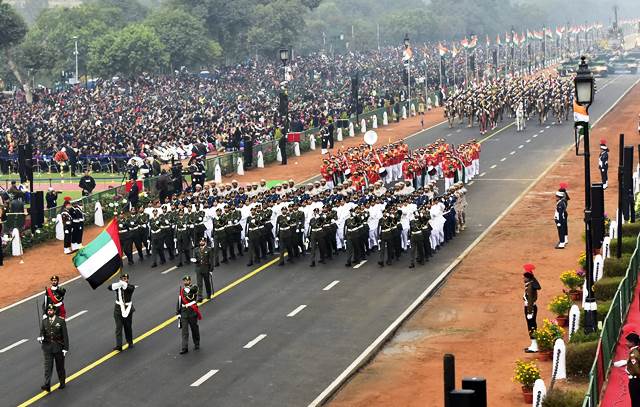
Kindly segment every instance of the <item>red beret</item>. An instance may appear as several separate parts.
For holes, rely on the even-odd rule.
[[[533,270],[535,270],[536,266],[530,263],[528,263],[523,265],[523,269],[526,271],[524,272],[533,273]]]
[[[66,196],[62,199],[66,202],[70,202],[72,198],[68,196]]]
[[[568,187],[568,183],[564,182],[562,182],[561,184],[560,182],[560,186],[559,184],[560,189],[565,189],[565,191]]]
[[[603,138],[600,140],[600,144],[602,145],[606,145],[607,144],[607,140]]]

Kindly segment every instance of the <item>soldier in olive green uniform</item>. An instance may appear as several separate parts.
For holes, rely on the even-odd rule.
[[[292,229],[292,233],[294,253],[295,257],[299,257],[300,253],[305,254],[304,235],[304,230],[305,218],[304,213],[298,205],[294,203],[294,206],[291,215],[292,219],[294,222]]]
[[[212,274],[214,268],[213,251],[207,246],[207,240],[204,236],[199,242],[199,246],[195,251],[196,273],[198,287],[203,287],[203,282],[207,293],[207,298],[211,298],[213,293]],[[203,290],[198,291],[198,302],[202,301]]]
[[[162,233],[163,244],[169,252],[169,260],[174,260],[175,256],[174,227],[175,223],[174,219],[174,215],[175,211],[165,211],[159,218],[160,226]]]
[[[153,261],[152,268],[157,267],[157,260],[159,256],[160,262],[161,265],[166,263],[164,252],[164,244],[163,231],[161,227],[162,219],[162,215],[158,213],[158,209],[154,208],[152,212],[154,217],[151,219],[149,224],[151,236],[151,243],[153,251]]]
[[[256,261],[256,263],[260,262],[262,256],[267,254],[263,251],[266,246],[261,242],[262,238],[264,225],[261,224],[257,209],[254,206],[251,210],[251,215],[247,218],[245,236],[247,236],[248,244],[249,262],[246,266],[252,266]]]
[[[141,206],[138,210],[137,220],[138,226],[138,239],[140,240],[141,244],[146,250],[147,257],[151,255],[150,250],[149,222],[150,218],[148,214],[144,212],[144,207]]]
[[[213,222],[214,238],[214,251],[215,267],[219,266],[219,253],[221,250],[223,259],[222,263],[228,263],[227,254],[227,216],[223,213],[221,208],[216,209],[216,210],[216,216]]]
[[[228,246],[230,250],[230,259],[235,260],[236,257],[235,252],[235,248],[237,248],[239,256],[244,256],[244,248],[241,236],[242,236],[242,227],[240,223],[241,218],[241,214],[239,210],[235,209],[229,209],[227,216],[227,225]]]
[[[379,222],[380,227],[379,236],[381,237],[380,250],[380,258],[378,263],[382,268],[385,264],[385,251],[386,253],[386,265],[391,265],[395,252],[393,245],[394,231],[398,228],[394,217],[387,212],[385,212],[382,219]]]
[[[118,218],[119,239],[121,244],[122,249],[126,256],[128,261],[128,265],[133,265],[134,263],[132,251],[133,243],[133,233],[134,233],[131,229],[132,217],[129,213],[125,212]]]
[[[274,254],[275,248],[275,241],[273,233],[273,226],[271,219],[273,212],[268,206],[259,212],[260,221],[263,225],[262,234],[263,239],[261,241],[262,245],[266,248],[266,254],[270,256]],[[265,253],[264,249],[262,253]]]
[[[191,278],[188,276],[183,276],[183,286],[180,287],[176,313],[179,319],[179,327],[181,330],[181,349],[180,354],[188,353],[189,328],[191,331],[195,349],[198,350],[200,343],[200,336],[198,322],[202,317],[197,304],[198,286],[191,284]]]
[[[37,340],[43,345],[41,346],[44,356],[44,383],[40,389],[50,392],[51,380],[54,360],[60,384],[60,389],[64,389],[66,380],[65,365],[65,358],[69,348],[69,342],[65,320],[56,315],[56,310],[52,303],[47,308],[47,315],[42,321],[40,327],[40,336]]]
[[[279,239],[280,266],[284,266],[284,253],[286,249],[289,261],[292,261],[293,257],[292,226],[296,222],[292,220],[287,207],[283,207],[281,211],[281,215],[278,216],[276,224],[276,233]]]
[[[325,263],[325,257],[327,254],[327,248],[325,244],[326,242],[323,233],[324,218],[320,212],[320,208],[315,208],[313,216],[310,220],[309,225],[309,242],[311,257],[311,262],[310,267],[315,267],[316,263],[316,252],[320,251],[320,258],[319,262],[323,264]]]
[[[359,262],[362,255],[360,241],[360,232],[363,226],[360,221],[360,217],[353,212],[353,209],[350,217],[346,219],[345,224],[344,235],[346,239],[347,253],[347,260],[345,266],[350,268],[352,265],[352,259],[355,264]]]
[[[193,232],[192,238],[194,243],[200,241],[205,235],[206,227],[205,222],[205,218],[206,214],[202,209],[191,212],[191,224]]]
[[[430,239],[432,230],[432,227],[430,223],[431,218],[430,216],[429,209],[424,208],[422,212],[420,212],[421,228],[423,240],[423,244],[425,255],[425,261],[429,261],[429,259],[432,255],[432,251]]]
[[[338,227],[336,222],[338,218],[336,210],[331,210],[326,206],[322,209],[326,209],[324,214],[325,220],[323,228],[325,243],[328,249],[328,259],[332,259],[332,255],[337,255],[337,246],[336,235]]]
[[[415,218],[410,221],[410,233],[411,255],[411,262],[409,268],[415,268],[416,261],[421,265],[423,265],[425,260],[426,254],[424,248],[424,237],[422,229],[423,225],[423,218],[418,214],[416,214]]]
[[[626,367],[626,373],[629,379],[628,385],[628,389],[631,403],[631,407],[640,407],[640,336],[634,332],[630,332],[625,336],[627,349],[629,349],[629,353],[627,359],[618,360],[612,364],[616,367]]]
[[[176,231],[177,247],[179,260],[178,267],[183,267],[183,257],[186,263],[190,263],[192,246],[191,237],[191,231],[189,227],[189,216],[184,213],[184,209],[180,208],[178,211],[178,216],[176,220]]]

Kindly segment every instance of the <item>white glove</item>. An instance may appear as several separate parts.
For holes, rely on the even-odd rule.
[[[197,259],[196,258],[192,258],[190,259],[192,263],[196,263],[197,261]]]
[[[191,292],[190,291],[190,288],[186,287],[185,289],[184,287],[184,292],[187,293]]]
[[[43,343],[44,337],[40,336],[35,339],[41,344]]]
[[[116,290],[120,288],[121,284],[119,281],[115,283],[112,283],[111,285],[111,289],[115,291]]]
[[[561,224],[559,223],[556,224],[557,227],[561,227]]]
[[[616,361],[612,364],[616,367],[623,367],[627,365],[627,360],[617,360],[619,361]]]
[[[526,314],[526,318],[529,320],[531,320],[533,318],[533,314]]]
[[[63,356],[64,357],[66,357],[66,354],[69,352],[66,350],[62,350]]]
[[[44,320],[48,317],[47,316],[46,314],[42,316],[43,321]]]

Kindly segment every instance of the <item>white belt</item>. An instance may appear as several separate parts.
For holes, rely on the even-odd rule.
[[[59,307],[63,305],[63,302],[60,302],[53,304],[55,307]]]
[[[186,304],[182,304],[182,307],[185,308],[191,307],[191,306],[196,304],[196,301],[192,301]]]
[[[132,303],[130,302],[128,302],[124,303],[126,302],[115,301],[116,304],[119,305],[124,306],[122,305],[127,306],[128,306]]]

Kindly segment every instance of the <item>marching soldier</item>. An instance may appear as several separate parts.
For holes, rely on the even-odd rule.
[[[196,251],[195,256],[196,267],[197,285],[199,287],[206,287],[207,298],[211,298],[213,293],[212,274],[214,265],[213,256],[213,251],[207,246],[207,239],[203,237],[199,243],[199,247]],[[197,301],[202,303],[203,297],[203,288],[198,293]]]
[[[143,259],[142,253],[142,249],[146,249],[147,256],[150,256],[149,228],[148,226],[149,222],[149,215],[143,211],[145,207],[141,206],[138,208],[138,212],[136,216],[137,233],[135,235],[135,244],[139,252],[141,260]]]
[[[187,274],[183,278],[183,285],[180,289],[176,312],[178,316],[178,324],[181,331],[181,338],[182,338],[180,355],[188,353],[189,329],[191,330],[195,350],[199,350],[200,336],[198,322],[202,317],[197,304],[198,286],[191,284],[191,279]]]
[[[176,251],[175,249],[174,234],[174,225],[175,223],[172,215],[170,211],[166,210],[161,214],[158,219],[160,223],[160,227],[162,231],[163,246],[166,247],[169,253],[169,261],[174,260]]]
[[[411,253],[411,262],[409,268],[415,268],[416,259],[419,265],[423,265],[426,257],[424,241],[423,226],[424,219],[422,217],[418,212],[415,216],[410,222],[410,231]]]
[[[115,292],[116,297],[114,309],[114,316],[116,328],[115,333],[116,341],[116,345],[112,350],[122,351],[122,330],[124,329],[126,340],[131,350],[134,346],[132,331],[132,317],[135,310],[132,303],[132,296],[135,289],[134,285],[129,284],[129,274],[122,274],[118,282],[112,284],[107,287],[108,290]]]
[[[364,256],[361,251],[362,247],[360,243],[360,232],[363,226],[360,217],[356,214],[352,212],[352,214],[345,222],[345,230],[344,234],[347,242],[347,260],[345,266],[350,268],[352,265],[352,258],[354,263],[359,263]]]
[[[206,229],[205,222],[205,217],[206,215],[204,210],[200,209],[198,210],[194,210],[191,214],[191,219],[190,223],[193,233],[192,240],[194,243],[199,241],[204,237]]]
[[[180,208],[178,211],[178,215],[176,225],[176,239],[179,261],[177,267],[183,267],[183,256],[187,264],[190,262],[191,256],[190,252],[192,248],[191,235],[192,234],[189,227],[189,215],[184,213],[184,209]]]
[[[600,144],[600,152],[598,164],[598,168],[599,168],[602,180],[603,188],[604,189],[608,188],[608,148],[606,144],[606,139],[601,139]]]
[[[72,242],[73,222],[71,202],[71,197],[65,197],[64,200],[63,207],[61,211],[61,218],[64,231],[64,238],[63,242],[64,248],[64,253],[68,254],[72,253]]]
[[[213,223],[214,237],[214,254],[215,264],[216,268],[220,264],[219,257],[219,252],[222,251],[222,263],[228,263],[227,254],[227,216],[222,212],[222,208],[216,208],[216,216]]]
[[[398,228],[395,219],[387,212],[385,212],[380,222],[379,230],[380,228],[379,236],[381,237],[380,248],[380,258],[378,264],[383,268],[385,264],[385,251],[386,253],[386,265],[390,265],[395,253],[394,242],[394,230]]]
[[[293,248],[292,235],[291,231],[292,225],[295,221],[291,219],[287,206],[283,206],[281,211],[281,215],[278,216],[276,224],[276,233],[279,239],[279,243],[280,261],[279,266],[283,266],[285,264],[284,259],[285,248],[290,262],[292,261],[294,252]]]
[[[565,192],[559,190],[556,193],[556,208],[554,216],[555,223],[557,228],[559,240],[555,248],[558,249],[564,249],[565,247],[568,236],[567,213],[567,205],[566,196]]]
[[[538,281],[533,274],[533,270],[535,270],[535,266],[532,264],[525,264],[523,267],[524,271],[523,275],[525,292],[523,297],[524,301],[524,311],[526,319],[529,336],[531,340],[531,345],[523,350],[527,353],[533,353],[538,352],[538,346],[534,334],[537,327],[537,307],[536,303],[537,299],[537,291],[541,289],[541,287]]]
[[[153,217],[149,223],[151,235],[151,243],[153,251],[153,263],[151,267],[153,268],[157,267],[157,262],[158,256],[160,259],[160,264],[162,265],[166,263],[164,252],[164,240],[162,235],[163,231],[161,227],[162,215],[158,213],[158,209],[154,208],[152,211]]]
[[[56,369],[60,384],[59,388],[64,390],[66,382],[65,363],[65,358],[69,348],[69,342],[65,320],[56,315],[56,308],[50,303],[46,310],[46,318],[42,320],[40,327],[40,335],[37,339],[41,346],[44,356],[44,383],[40,388],[50,393],[51,387],[51,379],[54,361],[55,361]]]
[[[133,265],[134,263],[132,251],[133,243],[133,231],[131,230],[132,224],[135,225],[135,222],[133,222],[130,213],[124,212],[118,220],[119,237],[122,249],[126,256],[128,261],[128,265]]]
[[[247,237],[248,242],[249,262],[247,266],[252,266],[256,261],[256,263],[260,262],[262,255],[266,256],[264,249],[266,246],[261,243],[262,231],[264,226],[260,222],[256,207],[251,209],[251,214],[247,220],[245,234]]]
[[[423,211],[420,214],[421,227],[425,257],[425,261],[429,261],[428,259],[432,256],[431,239],[431,233],[433,229],[430,222],[431,219],[429,211],[429,208],[425,206]]]
[[[628,333],[625,338],[627,342],[626,346],[629,350],[629,354],[627,359],[614,362],[615,367],[626,367],[626,372],[629,378],[628,389],[631,402],[631,407],[640,407],[640,337],[636,332]]]
[[[324,221],[319,208],[314,208],[314,213],[309,223],[309,244],[311,256],[311,262],[310,267],[315,267],[316,263],[316,253],[319,249],[320,254],[320,258],[319,262],[323,264],[325,263],[325,257],[327,254],[327,250],[323,233],[323,225]]]
[[[66,316],[66,310],[64,304],[64,297],[66,293],[66,289],[59,286],[59,278],[56,274],[50,277],[51,285],[45,289],[45,293],[43,305],[43,319],[46,318],[47,310],[49,305],[53,305],[56,310],[56,315],[65,320]]]

